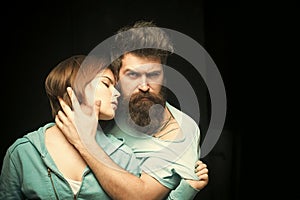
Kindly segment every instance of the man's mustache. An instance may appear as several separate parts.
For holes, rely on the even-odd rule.
[[[134,94],[131,96],[130,101],[133,103],[137,103],[143,99],[146,98],[150,101],[155,102],[157,98],[158,99],[162,99],[158,97],[160,96],[150,93],[152,92],[148,92],[144,93],[140,92],[141,93]]]

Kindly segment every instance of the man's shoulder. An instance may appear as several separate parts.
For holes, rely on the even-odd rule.
[[[110,146],[106,148],[112,149],[112,148],[119,151],[123,152],[123,153],[131,156],[132,154],[133,156],[133,152],[131,148],[124,143],[124,139],[120,137],[117,137],[111,134],[106,134],[107,137],[110,141]],[[112,152],[114,152],[113,149]]]

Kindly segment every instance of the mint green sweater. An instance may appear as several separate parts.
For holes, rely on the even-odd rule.
[[[54,123],[49,123],[35,131],[29,133],[23,137],[16,140],[9,148],[4,158],[0,179],[0,200],[21,199],[44,199],[48,200],[55,199],[110,199],[98,183],[96,178],[88,167],[85,170],[83,176],[82,184],[78,193],[74,195],[69,184],[60,171],[59,171],[46,148],[44,134],[46,129],[54,125]],[[128,171],[138,176],[140,175],[140,169],[134,155],[129,147],[123,144],[123,142],[110,135],[106,136],[102,133],[98,133],[96,138],[99,144],[116,163]]]

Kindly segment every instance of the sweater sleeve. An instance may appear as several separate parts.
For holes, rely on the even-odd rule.
[[[191,186],[186,180],[182,179],[181,179],[180,183],[175,189],[170,191],[168,198],[167,196],[166,200],[193,200],[198,192],[200,191],[196,189]]]
[[[23,197],[21,190],[20,179],[20,178],[16,169],[14,161],[14,155],[11,151],[13,149],[9,148],[4,158],[0,177],[0,199],[4,199],[9,200],[13,199],[14,200],[22,199]]]

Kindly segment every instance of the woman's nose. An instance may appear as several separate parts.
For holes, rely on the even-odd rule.
[[[120,92],[115,88],[114,87],[113,96],[118,98],[119,96],[120,98]]]

